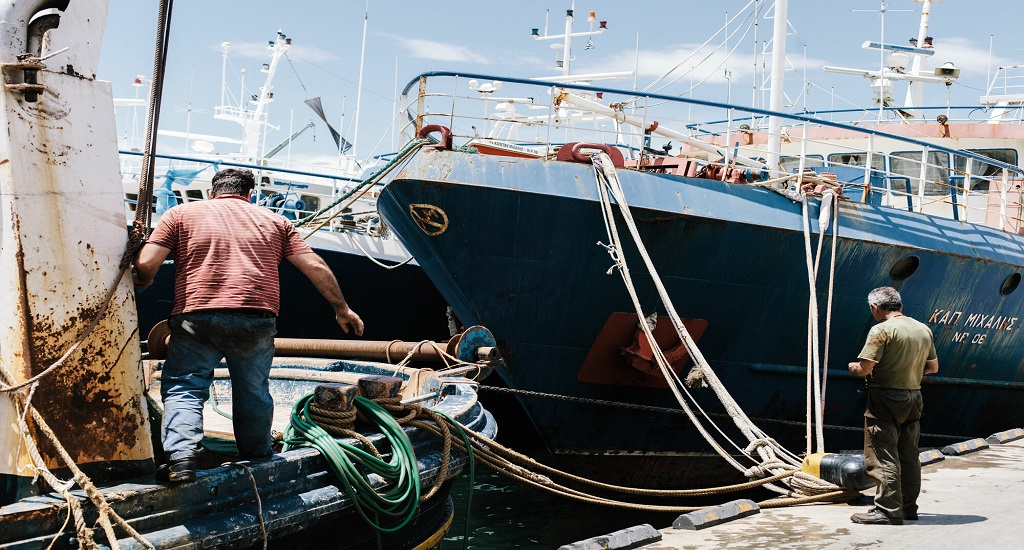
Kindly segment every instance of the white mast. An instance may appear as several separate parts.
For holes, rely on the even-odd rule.
[[[358,141],[359,117],[360,113],[361,97],[363,85],[363,78],[365,59],[365,49],[368,20],[368,8],[369,0],[367,0],[364,15],[364,21],[360,62],[358,85],[355,111],[354,118],[353,138],[351,143],[353,156],[356,154],[356,148]]]
[[[242,147],[240,151],[242,158],[254,163],[259,157],[259,151],[263,127],[266,125],[266,115],[269,104],[273,99],[272,84],[280,60],[291,46],[291,39],[286,37],[279,29],[276,40],[269,43],[271,58],[270,64],[265,64],[263,69],[267,74],[265,82],[255,100],[255,108],[251,110],[245,109],[244,84],[238,107],[229,106],[223,103],[215,109],[215,119],[232,121],[243,125]],[[223,100],[224,93],[222,89]]]
[[[557,61],[560,65],[563,78],[547,78],[534,80],[563,80],[570,75],[571,65],[571,38],[590,36],[601,34],[607,30],[606,21],[601,21],[598,29],[574,33],[572,31],[575,8],[575,1],[573,1],[571,9],[567,10],[564,35],[547,35],[547,22],[545,26],[545,33],[542,37],[536,28],[532,29],[532,35],[533,39],[541,41],[563,39],[562,45],[556,44],[551,47],[561,51],[561,59]],[[627,71],[626,73],[609,73],[597,75],[577,75],[576,80],[587,80],[617,78],[633,75]],[[591,30],[596,16],[592,11],[588,19],[591,23]]]
[[[904,106],[908,108],[920,106],[923,101],[923,92],[924,82],[911,80],[909,84],[905,101]],[[933,1],[939,0],[914,0],[917,2],[923,2],[923,4],[917,41],[918,47],[926,45],[925,39],[927,38],[930,13],[930,7]],[[913,75],[919,75],[923,61],[924,55],[914,54],[910,72]]]
[[[221,92],[220,105],[225,105],[227,84],[226,78],[227,72],[228,54],[231,44],[225,41],[221,43],[222,55],[222,81]]]
[[[788,0],[776,0],[774,15],[773,40],[769,104],[768,109],[774,111],[782,111],[784,95],[784,87],[785,54],[788,14]],[[767,153],[767,164],[770,170],[778,170],[780,155],[782,118],[772,115],[769,119]]]

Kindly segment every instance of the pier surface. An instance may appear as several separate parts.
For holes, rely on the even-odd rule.
[[[1020,548],[1024,537],[1024,517],[1020,514],[1024,507],[1024,440],[1002,444],[993,444],[989,448],[961,456],[948,456],[942,461],[922,468],[922,492],[919,501],[919,521],[906,521],[903,526],[853,524],[850,519],[851,514],[865,511],[871,506],[866,498],[863,503],[812,505],[763,510],[755,515],[698,531],[662,528],[663,541],[642,547],[652,549],[687,549],[722,548],[763,549],[934,548],[967,548],[977,545],[987,548]],[[864,492],[873,496],[873,489]]]

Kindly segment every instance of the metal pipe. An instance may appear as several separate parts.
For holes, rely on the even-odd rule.
[[[412,353],[411,361],[441,362],[442,357],[434,346],[444,348],[444,345],[431,342],[377,341],[335,340],[328,340],[285,338],[275,338],[275,355],[284,357],[293,356],[350,359],[359,359],[397,362]]]

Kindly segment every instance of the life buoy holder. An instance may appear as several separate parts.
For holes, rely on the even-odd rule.
[[[453,139],[451,130],[447,127],[435,124],[431,124],[422,127],[417,133],[416,137],[419,139],[424,139],[432,133],[437,132],[441,134],[441,140],[438,146],[446,150],[452,150],[453,146]]]
[[[606,153],[612,161],[614,167],[619,168],[624,167],[624,158],[621,152],[616,148],[608,145],[602,144],[579,142],[571,142],[563,145],[559,148],[556,154],[556,160],[568,162],[572,162],[588,164],[591,163],[590,157],[582,151],[586,149],[595,150],[600,150]]]

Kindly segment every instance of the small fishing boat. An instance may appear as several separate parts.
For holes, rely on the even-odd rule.
[[[304,447],[277,453],[267,461],[237,462],[231,430],[231,386],[226,371],[218,368],[204,415],[206,433],[197,481],[182,486],[156,482],[151,475],[96,484],[111,509],[155,548],[206,547],[246,547],[296,534],[306,540],[327,534],[334,548],[376,547],[378,533],[366,525],[359,510],[373,518],[373,510],[337,478],[323,453],[314,448]],[[374,385],[398,375],[401,399],[449,416],[469,429],[493,438],[497,424],[477,400],[475,389],[459,376],[464,371],[436,372],[371,362],[347,360],[277,358],[271,373],[271,390],[275,403],[274,432],[286,434],[297,403],[320,387]],[[418,486],[406,497],[414,500],[429,493],[433,495],[411,506],[417,511],[405,518],[408,526],[379,536],[384,548],[413,548],[444,535],[455,513],[449,494],[452,480],[466,468],[467,456],[458,452],[445,457],[442,440],[421,429],[407,428],[404,432],[414,458],[413,469],[400,472]],[[81,533],[62,527],[71,512],[66,499],[55,493],[27,497],[0,508],[0,549],[33,548],[52,543],[56,547],[70,547]],[[363,436],[390,462],[400,452],[383,432],[363,428]],[[159,369],[148,392],[152,418],[160,425]],[[401,483],[399,479],[370,474],[365,486],[381,492]],[[73,492],[90,523],[100,514],[84,494]],[[141,547],[140,542],[117,528],[121,548]],[[364,444],[350,437],[339,440],[342,445],[360,449]],[[399,522],[381,516],[381,528],[394,528]],[[353,463],[371,473],[373,466],[353,457]],[[149,361],[149,366],[159,368],[159,362]]]

